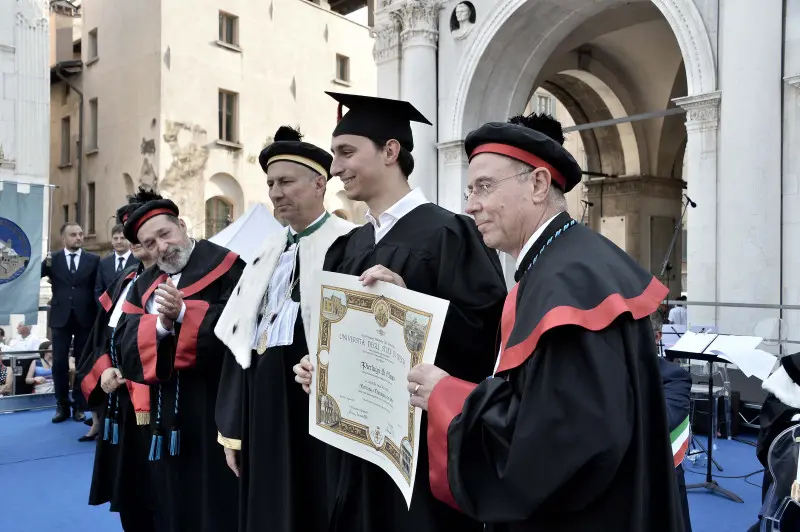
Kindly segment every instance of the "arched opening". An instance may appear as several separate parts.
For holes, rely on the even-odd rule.
[[[206,183],[204,192],[205,198],[205,234],[207,238],[217,233],[231,223],[244,212],[244,195],[241,187],[235,178],[225,173],[216,173]]]
[[[221,231],[233,222],[233,205],[225,197],[216,196],[205,201],[205,237],[209,238]]]
[[[681,238],[670,252],[668,247],[681,210],[682,166],[676,161],[686,146],[685,115],[674,113],[673,97],[713,92],[717,88],[712,49],[701,15],[691,0],[657,0],[632,2],[621,0],[578,0],[567,3],[547,3],[518,0],[500,0],[488,18],[483,21],[455,67],[446,67],[440,58],[440,68],[453,71],[454,78],[441,125],[441,141],[459,140],[484,122],[506,119],[525,110],[535,110],[540,94],[555,97],[569,119],[559,117],[569,132],[567,146],[586,171],[584,198],[571,198],[570,213],[577,218],[586,210],[587,223],[610,238],[652,272],[658,274],[666,257],[672,267],[662,279],[677,294],[683,287],[681,272]]]

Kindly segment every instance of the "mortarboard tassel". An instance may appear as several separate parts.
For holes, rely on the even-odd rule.
[[[343,106],[340,102],[337,107],[337,123],[341,121],[342,120],[343,112],[342,114],[343,108]]]
[[[178,456],[180,452],[180,429],[176,430],[172,430],[170,437],[170,456]]]
[[[156,461],[161,459],[162,448],[163,442],[163,437],[157,429],[153,434],[151,438],[151,443],[149,457],[149,461]]]
[[[116,446],[119,442],[119,425],[117,421],[115,420],[112,425],[112,435],[111,444]]]
[[[151,443],[149,457],[150,462],[151,461],[161,460],[161,455],[163,440],[160,429],[161,419],[162,388],[160,384],[158,390],[158,395],[156,419],[155,425],[151,439]]]
[[[180,440],[179,417],[180,380],[180,372],[178,372],[176,378],[176,388],[174,408],[174,412],[173,425],[170,436],[170,446],[169,450],[170,456],[177,456],[180,451]]]
[[[110,429],[111,421],[109,417],[106,417],[104,421],[104,432],[103,439],[104,441],[108,441],[110,437]]]

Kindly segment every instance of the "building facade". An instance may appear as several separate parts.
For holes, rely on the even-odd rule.
[[[302,0],[278,0],[266,3],[237,0],[211,1],[147,0],[118,3],[84,0],[80,10],[80,33],[74,25],[72,46],[55,46],[63,53],[52,62],[64,65],[75,49],[81,61],[81,72],[69,80],[83,95],[83,157],[78,157],[79,94],[65,91],[66,82],[54,78],[51,94],[53,103],[51,146],[53,157],[51,180],[61,186],[55,201],[61,217],[74,219],[78,193],[77,159],[82,159],[80,219],[88,236],[87,246],[107,250],[115,209],[140,185],[155,187],[160,193],[176,201],[193,237],[205,237],[217,232],[257,202],[270,206],[265,178],[257,157],[280,125],[299,126],[305,140],[326,147],[336,122],[336,102],[322,92],[326,90],[375,94],[376,70],[371,54],[372,40],[369,29],[333,11],[329,4],[320,5]],[[330,180],[325,206],[350,220],[362,220],[365,207],[347,201],[338,179]]]
[[[49,96],[47,63],[49,31],[49,0],[0,0],[0,180],[27,184],[46,185],[48,181]],[[41,311],[35,333],[45,338],[45,313]],[[46,304],[50,296],[49,285],[43,282],[40,297],[40,306]],[[45,227],[48,222],[49,194],[45,191],[43,216]],[[5,328],[8,336],[14,336],[15,323],[12,316],[12,325]],[[44,230],[42,250],[49,249],[48,234]],[[23,193],[27,187],[18,185],[18,190]]]
[[[378,95],[409,100],[435,123],[432,128],[414,126],[419,139],[414,151],[418,169],[412,179],[432,199],[454,211],[461,211],[468,170],[462,143],[468,132],[487,121],[504,120],[525,110],[537,88],[545,90],[561,102],[576,123],[567,136],[580,135],[585,155],[588,224],[620,245],[658,276],[667,257],[664,279],[675,298],[684,288],[690,301],[800,305],[800,189],[798,185],[800,121],[800,3],[774,0],[759,3],[706,0],[575,0],[559,2],[535,0],[384,0],[375,12]],[[716,324],[727,333],[751,334],[760,320],[782,317],[795,337],[800,334],[800,312],[690,305],[689,318],[694,324]],[[686,217],[686,243],[681,242],[681,214],[690,202]],[[681,280],[681,249],[686,248],[685,282]]]

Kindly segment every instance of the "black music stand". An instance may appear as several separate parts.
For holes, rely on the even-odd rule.
[[[721,487],[712,477],[713,447],[713,434],[716,429],[713,425],[713,421],[712,408],[717,408],[716,402],[713,401],[713,375],[709,370],[708,389],[709,399],[707,456],[708,454],[706,477],[704,482],[686,485],[687,490],[699,488],[704,488],[724,496],[738,503],[743,503],[743,500],[734,493]],[[673,350],[668,348],[665,352],[666,358],[671,361],[677,358],[700,360],[712,364],[716,362],[725,363],[729,362],[720,358],[715,353],[699,353]],[[705,351],[710,346],[706,346]]]

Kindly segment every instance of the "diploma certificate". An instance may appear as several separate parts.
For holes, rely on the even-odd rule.
[[[311,345],[316,347],[316,353],[311,353],[314,372],[310,398],[309,433],[320,440],[381,467],[399,487],[409,507],[413,491],[418,456],[421,410],[411,406],[406,377],[411,368],[423,362],[434,362],[449,302],[383,282],[364,288],[357,277],[322,271],[316,272],[312,304]]]

